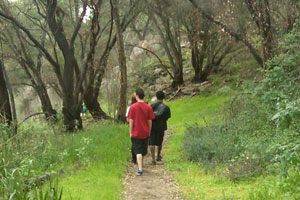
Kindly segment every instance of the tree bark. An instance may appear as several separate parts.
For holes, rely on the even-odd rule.
[[[116,32],[117,36],[118,52],[118,57],[121,74],[120,81],[120,93],[118,107],[117,115],[117,119],[123,122],[126,122],[126,111],[127,103],[126,105],[127,95],[127,73],[126,58],[125,54],[124,43],[123,34],[120,21],[119,10],[119,1],[117,0],[113,0],[112,2],[113,10],[113,14],[115,22]]]
[[[6,83],[4,75],[4,68],[3,64],[0,59],[0,115],[1,113],[0,119],[0,123],[2,122],[2,118],[4,118],[4,122],[8,124],[9,126],[12,122],[12,114],[11,109],[8,92],[6,85]]]
[[[97,96],[92,96],[93,91],[93,87],[92,89],[91,87],[87,93],[87,96],[84,101],[87,108],[91,114],[94,120],[107,119],[111,119],[102,109],[98,100],[96,97]]]
[[[88,90],[84,99],[85,104],[87,108],[91,114],[94,120],[107,119],[113,119],[105,113],[102,109],[98,100],[99,93],[101,85],[105,70],[103,68],[102,73],[100,72],[97,78],[97,81],[95,85],[94,84],[89,86]],[[104,68],[104,66],[101,67]]]
[[[63,97],[63,106],[64,124],[67,131],[74,131],[76,124],[76,119],[78,123],[78,128],[81,129],[82,127],[82,121],[80,115],[80,104],[78,101],[77,95],[75,94],[74,81],[75,69],[78,69],[78,64],[75,57],[74,50],[74,41],[78,33],[80,26],[79,22],[69,42],[68,41],[65,35],[63,27],[62,22],[56,22],[57,4],[57,0],[52,1],[47,3],[47,15],[48,17],[47,22],[50,29],[59,47],[63,54],[64,60],[64,65],[62,77],[63,83],[61,84],[62,86],[64,96]],[[75,75],[79,76],[78,71]]]
[[[192,80],[193,83],[197,83],[202,82],[201,77],[203,68],[203,64],[205,56],[205,53],[207,48],[206,41],[203,41],[203,44],[201,49],[199,49],[198,42],[194,41],[190,41],[191,49],[192,54],[191,52],[192,58],[191,56],[192,62],[192,66],[194,70],[194,76]]]
[[[57,115],[57,113],[55,109],[53,109],[50,98],[48,94],[47,90],[44,84],[38,84],[40,85],[36,85],[34,88],[38,95],[41,102],[41,106],[43,111],[45,114],[46,120],[54,119],[55,121],[57,118],[56,113]]]

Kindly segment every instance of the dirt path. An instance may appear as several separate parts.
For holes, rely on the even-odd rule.
[[[155,165],[150,164],[152,160],[151,157],[150,150],[148,150],[148,155],[144,158],[143,175],[141,176],[136,176],[135,171],[137,170],[137,166],[131,163],[128,166],[124,180],[124,194],[125,200],[171,200],[175,199],[180,200],[185,200],[179,191],[178,186],[175,182],[171,175],[164,169],[163,162],[159,162]],[[167,131],[166,136],[170,135]]]

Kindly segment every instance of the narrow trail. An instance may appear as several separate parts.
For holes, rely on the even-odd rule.
[[[179,192],[179,188],[170,173],[165,170],[163,165],[163,161],[159,163],[158,161],[156,165],[152,165],[151,160],[152,162],[150,151],[148,148],[148,153],[144,159],[143,174],[142,176],[136,176],[135,173],[137,166],[131,163],[129,164],[123,181],[124,189],[123,195],[125,200],[172,200],[170,199],[184,200],[183,195]],[[165,136],[166,140],[170,134],[170,131],[167,131]]]

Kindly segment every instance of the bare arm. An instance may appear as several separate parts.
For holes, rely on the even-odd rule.
[[[132,135],[133,123],[133,119],[128,119],[129,121],[129,129],[130,137]]]

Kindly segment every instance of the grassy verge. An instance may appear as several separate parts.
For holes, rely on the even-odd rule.
[[[0,139],[1,143],[6,145],[0,145],[0,175],[1,179],[0,184],[0,199],[60,199],[53,197],[53,191],[47,183],[42,188],[34,186],[40,184],[40,177],[44,177],[48,174],[54,174],[59,175],[58,186],[55,176],[52,181],[56,189],[63,190],[63,199],[121,199],[120,191],[122,190],[121,176],[128,158],[130,142],[128,135],[128,130],[127,125],[122,125],[110,123],[101,123],[89,125],[85,130],[73,133],[62,133],[59,124],[53,129],[56,131],[51,130],[46,123],[32,123],[28,122],[21,127],[18,134],[13,137],[9,138],[10,131],[4,127],[0,127],[0,131],[1,135]],[[38,197],[35,192],[38,192]]]
[[[80,169],[69,175],[64,176],[60,179],[59,184],[63,189],[63,199],[112,199],[112,200],[121,198],[121,193],[122,187],[121,176],[126,166],[128,156],[129,156],[128,150],[130,141],[127,132],[127,125],[105,124],[106,125],[101,125],[89,127],[87,130],[81,133],[81,138],[85,138],[85,141],[90,141],[90,142],[83,151],[90,157],[84,161],[89,163],[86,167]]]
[[[202,167],[195,163],[185,160],[182,147],[182,142],[185,128],[190,124],[196,123],[205,125],[205,123],[221,119],[220,112],[224,103],[229,98],[225,96],[213,96],[207,97],[199,96],[191,98],[189,97],[167,103],[169,104],[172,113],[172,117],[168,123],[173,129],[173,134],[169,140],[164,151],[165,157],[165,162],[168,169],[174,172],[176,180],[178,181],[185,196],[190,199],[240,199],[244,197],[246,193],[254,187],[253,183],[248,181],[236,183],[230,182],[229,180],[217,178],[213,173],[204,171]]]

